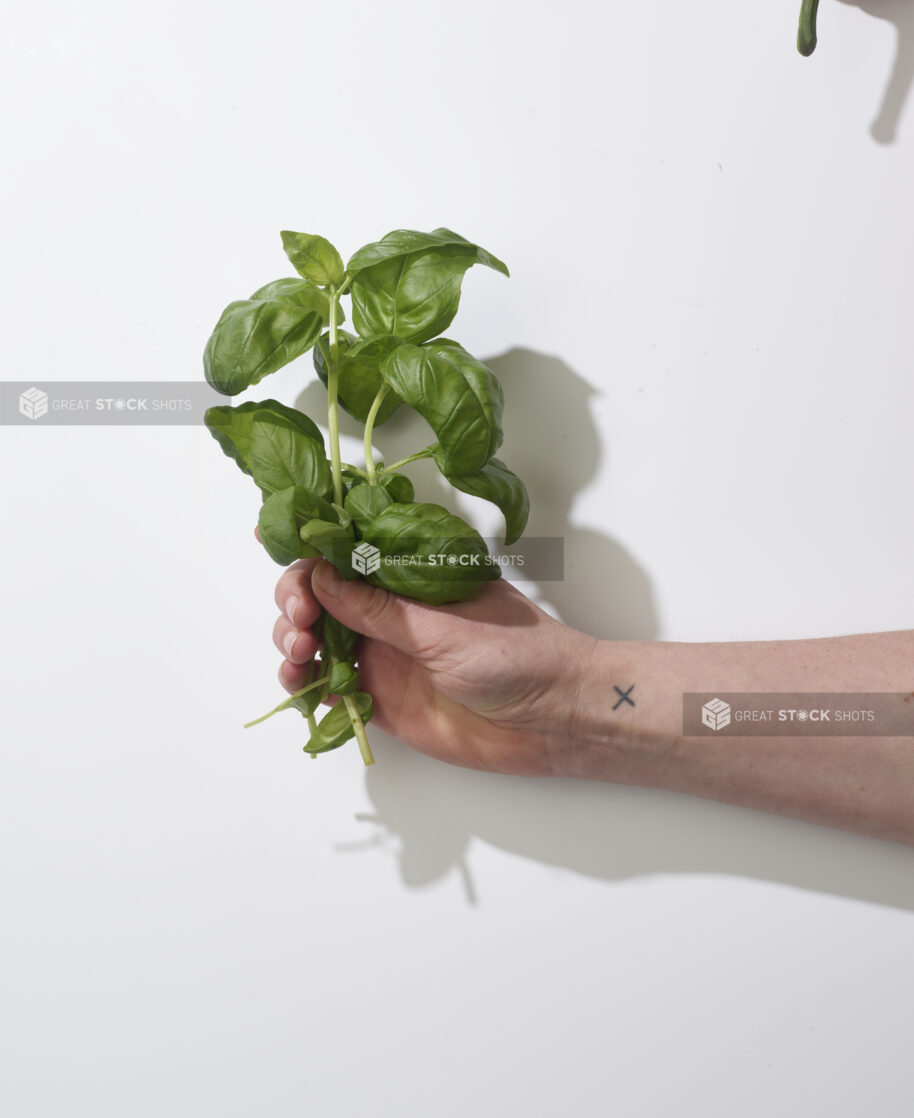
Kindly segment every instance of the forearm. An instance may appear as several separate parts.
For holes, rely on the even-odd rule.
[[[585,670],[577,699],[573,734],[556,770],[562,775],[664,788],[890,839],[914,844],[914,737],[768,736],[683,736],[683,693],[692,692],[911,692],[914,705],[914,631],[812,640],[699,644],[600,641]],[[628,701],[619,696],[634,683]]]

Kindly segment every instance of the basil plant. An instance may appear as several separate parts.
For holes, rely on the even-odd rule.
[[[465,601],[501,572],[480,535],[465,521],[439,505],[415,500],[413,483],[402,469],[415,460],[430,458],[453,488],[494,502],[505,516],[505,543],[515,542],[525,528],[530,504],[523,482],[495,455],[502,441],[502,388],[495,374],[457,342],[441,336],[456,316],[464,273],[478,263],[508,276],[508,268],[490,253],[446,228],[427,233],[399,229],[358,250],[345,266],[337,249],[320,235],[283,231],[283,249],[297,274],[278,279],[225,307],[204,349],[205,378],[218,392],[233,398],[310,351],[316,375],[326,388],[328,440],[309,416],[272,399],[209,408],[204,421],[220,447],[260,489],[259,537],[270,557],[283,566],[305,557],[325,557],[347,579],[362,577],[372,584],[432,604]],[[374,761],[364,728],[372,713],[372,697],[359,687],[356,634],[325,612],[319,622],[321,655],[308,666],[307,685],[268,714],[294,707],[307,718],[310,736],[304,750],[314,757],[356,739],[366,765]],[[435,441],[389,466],[373,456],[373,432],[401,406],[414,410],[431,429]],[[364,462],[360,465],[340,461],[339,408],[364,425]],[[316,707],[332,693],[341,699],[317,722]],[[351,301],[347,319],[341,300]]]

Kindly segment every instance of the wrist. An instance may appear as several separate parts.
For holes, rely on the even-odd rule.
[[[678,769],[684,762],[681,749],[681,686],[691,646],[672,642],[614,641],[586,637],[574,661],[574,683],[569,687],[565,726],[559,731],[553,755],[554,775],[653,786],[670,786],[670,770]]]

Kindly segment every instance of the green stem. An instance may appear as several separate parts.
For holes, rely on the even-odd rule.
[[[814,52],[817,42],[817,29],[816,25],[818,4],[819,0],[802,0],[799,22],[797,45],[799,53],[804,56],[809,56]]]
[[[328,428],[332,479],[333,483],[334,501],[339,505],[343,504],[343,496],[339,438],[338,392],[339,372],[339,349],[337,333],[338,301],[337,291],[332,285],[329,290],[330,300],[329,343],[329,352],[327,365],[328,413]]]
[[[364,764],[368,766],[374,764],[374,759],[364,726],[352,695],[343,695],[342,699],[349,714],[351,723],[354,730]]]
[[[343,506],[343,497],[339,439],[338,408],[339,352],[337,333],[338,301],[340,294],[348,288],[352,277],[346,277],[339,291],[334,286],[330,285],[329,357],[327,365],[328,381],[328,429],[334,497],[336,504]],[[362,720],[351,696],[343,696],[343,700],[358,743],[363,761],[366,766],[375,763]],[[326,686],[329,675],[319,682]],[[331,672],[335,660],[331,658]]]
[[[341,465],[343,469],[350,471],[366,479],[368,478],[368,473],[364,470],[344,461]]]
[[[381,475],[395,471],[405,465],[418,460],[432,456],[435,451],[439,447],[437,443],[420,451],[401,459],[394,463],[381,469],[378,473]]]
[[[267,713],[245,724],[243,728],[247,729],[264,721],[273,716],[273,715],[291,707],[295,700],[312,690],[324,684],[330,678],[328,674],[308,684],[294,693]]]
[[[377,485],[377,472],[373,458],[372,443],[373,429],[378,412],[389,389],[387,383],[382,383],[373,401],[366,419],[364,438],[364,453],[369,485]]]
[[[309,738],[314,736],[317,730],[317,720],[312,710],[307,710],[306,717],[308,726]],[[313,657],[308,666],[308,670],[305,682],[307,684],[311,684],[316,662]],[[316,753],[310,755],[314,760],[317,756]]]

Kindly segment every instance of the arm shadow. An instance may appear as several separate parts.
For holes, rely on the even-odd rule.
[[[840,2],[857,7],[870,16],[891,23],[896,30],[896,41],[894,63],[883,94],[882,103],[870,129],[871,137],[880,144],[889,145],[896,141],[899,123],[914,80],[914,0],[840,0]]]

